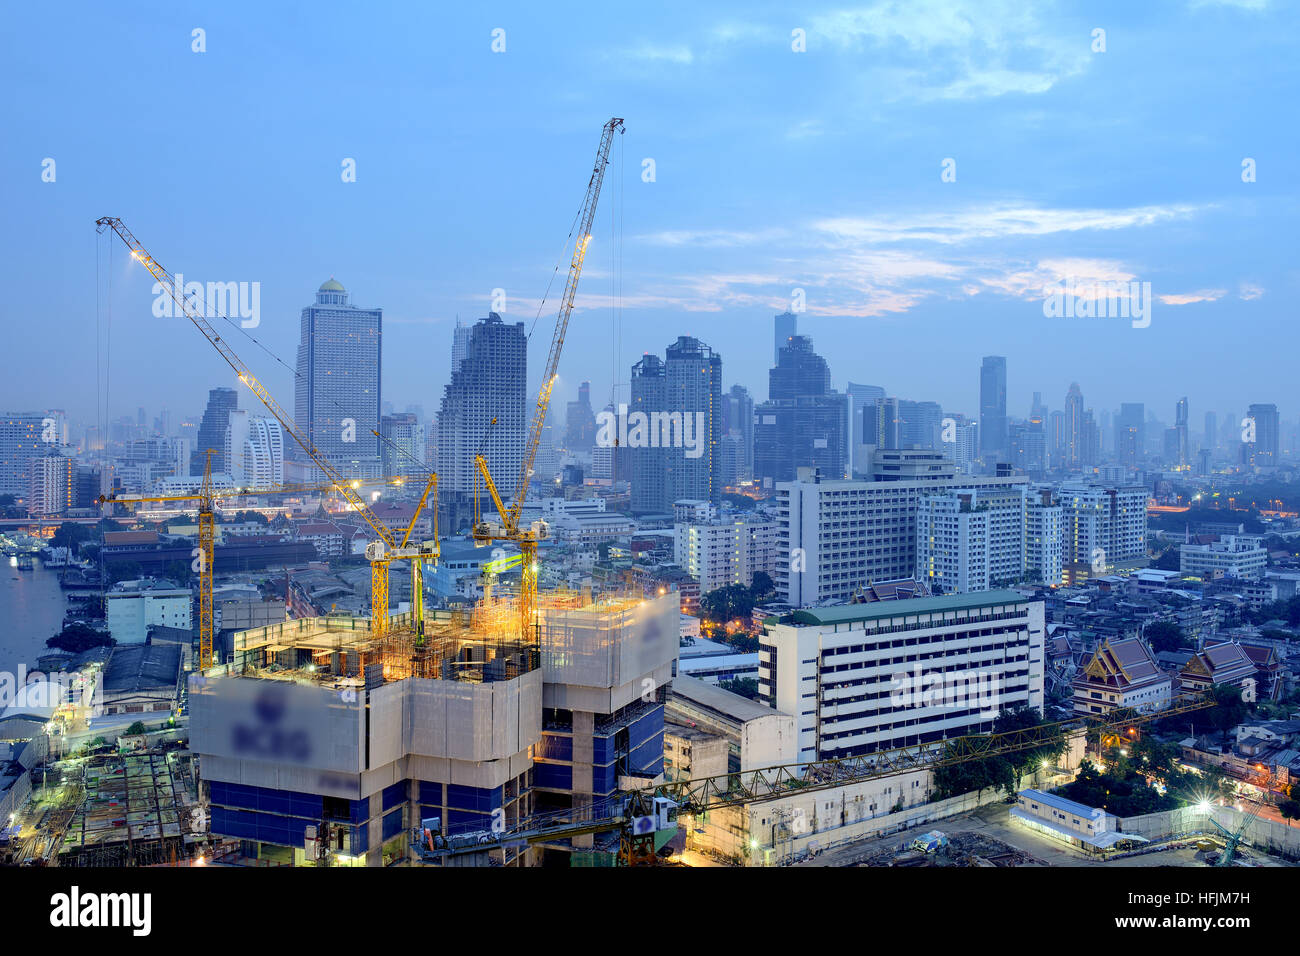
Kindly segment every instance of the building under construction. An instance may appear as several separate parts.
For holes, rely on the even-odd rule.
[[[468,615],[427,613],[422,638],[405,616],[392,616],[382,638],[372,637],[369,619],[342,617],[300,619],[237,633],[231,663],[190,679],[191,749],[199,755],[213,835],[242,841],[245,858],[297,865],[390,865],[408,860],[407,833],[424,820],[437,817],[447,834],[509,831],[540,811],[560,817],[652,780],[663,770],[664,702],[677,649],[678,601],[675,593],[651,599],[546,592],[538,596],[536,641],[522,642],[515,594],[497,593]],[[595,851],[589,835],[539,847],[494,849],[491,862],[517,866],[567,862],[571,853]]]

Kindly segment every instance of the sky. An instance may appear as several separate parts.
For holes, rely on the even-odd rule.
[[[301,309],[330,275],[348,287],[354,305],[383,308],[383,399],[435,412],[448,376],[453,324],[485,316],[495,289],[505,290],[504,319],[526,323],[532,388],[546,357],[567,263],[565,240],[581,202],[604,121],[623,116],[627,132],[615,141],[554,393],[558,412],[586,378],[599,408],[641,355],[693,334],[722,354],[724,387],[739,382],[765,400],[774,314],[801,303],[800,330],[829,361],[834,386],[879,384],[890,394],[976,415],[981,356],[1007,356],[1009,413],[1026,415],[1034,390],[1056,409],[1074,381],[1097,413],[1137,400],[1169,422],[1178,397],[1189,396],[1194,430],[1208,411],[1239,413],[1251,402],[1274,402],[1288,419],[1299,410],[1296,357],[1297,17],[1281,0],[1195,0],[1077,4],[976,0],[889,0],[864,4],[562,4],[102,3],[5,5],[0,67],[4,74],[0,304],[8,360],[0,380],[0,409],[62,408],[83,423],[167,407],[176,418],[200,414],[210,387],[236,384],[217,354],[186,321],[153,315],[152,279],[112,236],[96,236],[95,218],[119,216],[161,264],[191,280],[260,283],[259,324],[229,341],[286,406],[293,407],[293,366]],[[1055,314],[1045,293],[1067,279],[1086,291],[1103,280],[1152,297],[1146,319]]]

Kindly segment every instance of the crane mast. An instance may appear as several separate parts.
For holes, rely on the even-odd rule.
[[[516,543],[522,554],[519,616],[522,640],[531,641],[537,596],[537,550],[541,529],[519,529],[518,522],[531,477],[546,418],[551,395],[585,257],[614,134],[623,131],[623,119],[615,117],[604,124],[596,158],[579,216],[577,235],[530,430],[513,499],[507,508],[499,495],[483,452],[476,455],[475,464],[502,521],[499,529],[477,520],[472,534],[477,541],[507,540]]]

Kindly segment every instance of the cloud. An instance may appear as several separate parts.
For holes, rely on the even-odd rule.
[[[857,8],[835,11],[811,17],[810,49],[818,42],[843,50],[870,53],[876,63],[889,70],[895,58],[925,61],[925,71],[909,71],[906,82],[883,87],[895,91],[896,98],[968,100],[1015,94],[1044,94],[1062,80],[1080,74],[1087,68],[1090,57],[1090,34],[1083,32],[1073,39],[1049,31],[1038,22],[1031,5],[1001,0],[883,0]]]
[[[683,45],[665,45],[643,42],[637,46],[623,49],[614,54],[618,59],[657,63],[667,62],[682,65],[688,65],[694,62],[694,53],[690,47]]]
[[[1164,305],[1181,305],[1216,301],[1226,295],[1226,289],[1206,289],[1195,292],[1157,295],[1157,297]]]
[[[1264,295],[1265,290],[1261,286],[1248,282],[1242,282],[1239,287],[1238,296],[1241,300],[1250,301],[1256,299]]]
[[[1042,236],[1091,230],[1113,230],[1147,226],[1164,221],[1188,218],[1198,210],[1192,205],[1145,206],[1122,209],[1052,209],[1007,204],[889,217],[837,217],[812,222],[812,228],[844,241],[880,243],[919,241],[953,244],[982,239],[998,239],[1020,236]]]

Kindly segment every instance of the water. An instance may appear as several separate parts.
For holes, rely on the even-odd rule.
[[[34,562],[34,570],[17,571],[15,559],[0,557],[0,671],[16,673],[19,664],[25,664],[29,670],[35,666],[36,657],[48,651],[45,641],[60,632],[68,602],[59,584],[57,571],[45,568],[38,557]]]

